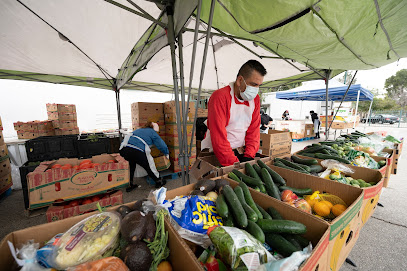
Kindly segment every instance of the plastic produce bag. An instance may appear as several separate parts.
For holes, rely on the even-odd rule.
[[[47,244],[36,252],[36,258],[40,265],[45,266],[43,267],[51,268],[52,266],[49,262],[51,259],[53,253],[54,247],[60,238],[62,237],[63,233],[60,233],[56,235],[46,243]]]
[[[20,173],[19,168],[13,164],[11,164],[11,173],[13,184],[11,188],[13,189],[11,190],[21,190],[22,188]]]
[[[310,244],[309,246],[305,248],[301,251],[294,252],[291,256],[277,261],[273,261],[265,264],[261,266],[256,270],[261,271],[297,271],[302,263],[310,257],[312,250],[312,245]]]
[[[330,159],[326,159],[328,160],[323,160],[321,163],[322,166],[330,170],[336,170],[341,172],[345,174],[353,174],[354,172],[353,170],[344,164],[338,161]]]
[[[19,270],[26,271],[41,271],[50,270],[52,269],[45,268],[40,265],[37,261],[36,258],[36,254],[38,250],[39,246],[39,244],[34,242],[33,240],[29,240],[27,244],[23,245],[22,248],[16,251],[13,244],[9,240],[8,243],[9,247],[12,255],[19,266],[23,267]]]
[[[231,266],[232,270],[256,270],[263,264],[276,260],[265,248],[260,242],[251,235],[245,231],[234,227],[216,226],[217,227],[212,227],[208,230],[208,234],[212,242],[218,253],[224,262]]]
[[[59,240],[54,248],[52,256],[52,266],[57,269],[63,270],[69,267],[72,267],[87,262],[110,256],[119,244],[120,220],[119,216],[114,213],[108,212],[101,212],[101,213],[91,216],[81,221],[69,229]]]

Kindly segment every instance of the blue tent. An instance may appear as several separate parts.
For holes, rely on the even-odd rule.
[[[298,91],[290,92],[291,91],[281,92],[277,92],[276,98],[280,99],[302,101],[300,100],[317,101],[326,101],[326,89],[324,88],[320,89]],[[358,92],[360,91],[359,101],[372,101],[374,96],[370,91],[364,88],[359,84],[355,85],[351,85],[344,101],[357,101]],[[341,101],[346,92],[348,86],[339,87],[329,88],[328,97],[328,101]]]

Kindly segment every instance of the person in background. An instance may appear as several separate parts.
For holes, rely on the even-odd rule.
[[[142,128],[136,130],[126,136],[121,144],[119,151],[120,155],[129,162],[130,178],[130,186],[126,190],[128,193],[137,187],[133,182],[134,175],[137,164],[142,167],[155,182],[157,188],[165,184],[165,183],[160,182],[159,174],[157,170],[151,153],[150,146],[155,145],[169,160],[169,151],[167,146],[158,134],[159,130],[158,124],[150,121]]]
[[[314,127],[314,132],[316,136],[316,138],[320,138],[319,130],[320,126],[320,121],[318,115],[314,111],[310,111],[311,119],[313,123]]]
[[[288,110],[286,110],[282,115],[282,120],[289,120],[289,116],[290,118]]]
[[[262,109],[261,111],[261,120],[260,133],[262,133],[267,134],[273,120],[269,115],[265,114],[265,113]]]
[[[253,160],[260,146],[260,127],[261,123],[260,112],[260,98],[258,94],[260,85],[262,84],[267,71],[261,63],[255,60],[248,60],[239,70],[236,80],[227,86],[216,91],[211,95],[208,105],[208,114],[207,125],[208,129],[204,138],[201,143],[201,150],[208,149],[213,151],[222,166],[227,166],[232,165],[236,162],[244,162]],[[233,150],[245,146],[245,150],[243,154],[235,153]]]

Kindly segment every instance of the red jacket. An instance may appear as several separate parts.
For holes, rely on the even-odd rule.
[[[231,89],[229,85],[214,92],[211,96],[208,105],[208,115],[207,126],[210,131],[213,150],[220,163],[224,166],[234,165],[233,164],[239,161],[232,150],[229,142],[227,139],[227,135],[226,126],[228,125],[230,117],[231,97],[230,93]],[[245,151],[244,156],[254,158],[260,146],[260,126],[261,122],[260,113],[260,97],[257,95],[254,100],[255,104],[255,108],[252,117],[251,123],[246,133],[245,142]],[[234,94],[235,103],[249,106],[249,102],[245,101],[243,103],[238,100]]]

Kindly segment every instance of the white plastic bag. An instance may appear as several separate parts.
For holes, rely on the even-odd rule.
[[[18,190],[22,189],[22,186],[20,172],[18,167],[13,164],[11,164],[11,173],[13,184],[11,188],[13,189],[11,190]]]

